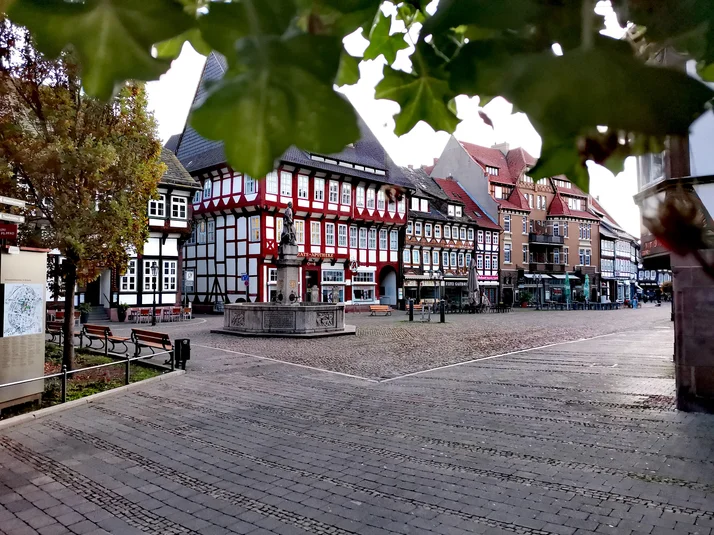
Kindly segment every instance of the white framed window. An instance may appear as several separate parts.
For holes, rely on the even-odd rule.
[[[358,231],[357,227],[353,226],[351,227],[350,228],[350,247],[353,248],[357,248],[358,246]]]
[[[408,221],[407,223],[406,232],[407,235],[412,235],[413,233],[413,223],[412,221]]]
[[[206,221],[200,221],[198,224],[198,235],[197,240],[198,244],[205,244],[206,242]]]
[[[187,198],[183,197],[178,197],[174,196],[171,198],[172,214],[172,218],[177,219],[187,219],[187,206],[188,208]]]
[[[309,176],[300,174],[298,176],[298,199],[309,199]]]
[[[484,240],[484,233],[482,230],[478,230],[477,235],[477,241],[479,244],[483,244]]]
[[[444,226],[444,238],[446,239],[450,239],[451,237],[451,227],[449,226]]]
[[[570,264],[569,263],[569,249],[568,247],[564,247],[563,250],[563,263],[566,265]]]
[[[376,249],[377,243],[377,230],[375,229],[369,229],[368,240],[368,248],[373,250]]]
[[[451,252],[450,255],[450,261],[452,268],[458,267],[457,266],[457,253],[455,252]]]
[[[460,239],[463,241],[467,240],[466,239],[466,229],[467,228],[464,227],[460,228]]]
[[[165,207],[166,199],[165,195],[161,194],[158,199],[152,200],[149,201],[149,206],[148,211],[149,217],[164,218],[166,214]]]
[[[396,210],[396,204],[394,200],[389,200],[388,203],[388,211],[391,212],[395,212]]]
[[[310,225],[311,231],[311,245],[321,245],[321,227],[320,222],[311,221]]]
[[[380,210],[385,210],[385,193],[384,191],[380,189],[377,193],[377,209]]]
[[[458,266],[462,268],[464,267],[464,263],[465,257],[464,253],[458,253]]]
[[[431,262],[431,255],[429,251],[427,250],[423,252],[423,261],[425,265],[429,265]]]
[[[339,203],[339,182],[331,180],[329,183],[329,203]]]
[[[128,261],[127,267],[125,273],[121,277],[120,281],[120,285],[121,291],[127,291],[131,292],[136,291],[136,274],[137,260],[133,259]]]
[[[363,208],[365,204],[365,190],[364,186],[359,186],[356,188],[355,203],[356,207],[358,207]]]
[[[293,176],[291,172],[285,171],[280,171],[280,178],[281,196],[289,197],[293,197]]]
[[[390,233],[390,250],[394,251],[398,250],[398,231],[396,230],[391,230]]]
[[[443,265],[445,268],[449,266],[449,254],[447,251],[443,251],[442,254],[442,261]]]
[[[485,267],[484,265],[485,270],[490,270],[491,268],[491,256],[487,254],[485,256]]]
[[[305,244],[305,222],[302,220],[295,220],[294,223],[296,238],[296,244]]]
[[[495,186],[493,192],[494,190],[494,197],[497,199],[502,199],[504,198],[503,191],[503,187],[501,186]]]
[[[374,189],[370,188],[368,188],[366,194],[367,192],[367,208],[370,209],[374,209],[375,207],[375,197],[376,193]]]
[[[491,175],[494,176],[498,176],[499,172],[499,168],[491,166],[486,166],[486,172]]]
[[[359,231],[359,246],[362,250],[367,248],[367,229],[365,228],[360,228]]]
[[[424,229],[425,237],[430,238],[432,237],[432,224],[428,223],[427,222],[424,226]]]
[[[374,277],[375,273],[370,271],[368,272],[360,272],[354,273],[353,278],[353,282],[360,283],[370,283],[374,284]]]
[[[261,236],[260,227],[260,216],[256,215],[249,218],[249,241],[254,242],[260,242],[260,234]]]
[[[483,270],[483,256],[482,254],[478,254],[476,258],[477,258],[477,269],[479,270]]]
[[[456,206],[455,209],[455,216],[458,217],[462,217],[463,213],[463,207],[459,206]]]
[[[468,228],[467,233],[467,237],[468,241],[473,241],[474,239],[474,229],[472,228]]]
[[[553,263],[556,264],[560,264],[560,250],[558,249],[554,249],[553,254]]]
[[[590,266],[591,262],[591,250],[589,249],[585,249],[585,266]],[[623,260],[623,264],[625,263]]]
[[[522,248],[522,262],[525,263],[523,264],[528,263],[529,258],[528,257],[528,247],[527,245],[523,245]]]
[[[492,244],[495,246],[497,246],[499,242],[499,236],[498,232],[493,232],[492,236]]]
[[[465,266],[468,267],[470,266],[472,255],[471,253],[466,253],[465,256]]]
[[[211,179],[207,179],[204,183],[203,188],[203,200],[207,200],[211,198],[212,194],[212,181]]]
[[[177,261],[163,261],[163,291],[176,291],[177,287]]]
[[[528,233],[528,218],[525,216],[523,216],[522,221],[522,234],[524,234],[524,235]]]
[[[335,225],[332,223],[325,223],[325,246],[335,246]]]
[[[485,236],[486,244],[489,245],[491,244],[491,239],[492,233],[487,231],[486,233],[485,231]]]
[[[201,202],[202,198],[202,191],[198,190],[194,192],[193,202],[194,204],[198,204]]]
[[[239,173],[235,173],[233,174],[232,183],[232,191],[234,194],[242,192],[243,175]]]
[[[492,268],[493,270],[497,270],[498,268],[498,256],[494,254],[493,256],[492,254]]]
[[[278,281],[278,276],[277,269],[275,268],[269,268],[268,271],[268,280],[269,284],[276,284]]]
[[[338,227],[338,247],[347,247],[348,242],[347,233],[348,233],[347,229],[347,225],[340,224]]]
[[[385,229],[381,229],[379,232],[379,249],[384,251],[388,250],[388,231]]]
[[[412,197],[411,200],[411,208],[409,208],[413,211],[419,211],[420,203],[420,199],[415,197]]]
[[[432,251],[432,262],[434,266],[438,266],[439,264],[439,260],[440,256],[438,251]]]
[[[325,182],[324,178],[315,178],[313,182],[314,190],[314,201],[324,201],[324,188]]]
[[[278,175],[277,171],[272,171],[266,175],[266,187],[265,192],[269,194],[273,194],[278,195]]]
[[[351,193],[352,191],[351,184],[347,183],[343,183],[342,188],[342,204],[347,206],[351,205]]]
[[[511,216],[509,215],[504,215],[503,222],[504,231],[510,233],[511,231]]]
[[[420,202],[420,211],[426,213],[430,212],[429,208],[429,204],[428,200],[424,199],[421,199]]]
[[[187,245],[192,245],[196,243],[197,237],[197,224],[193,224],[191,230],[191,234],[187,242]]]
[[[249,175],[245,174],[244,177],[244,192],[246,195],[250,194],[254,194],[258,192],[258,187],[257,182],[254,178]]]
[[[553,225],[553,231],[552,229],[553,236],[560,236],[560,226],[559,222],[554,222]]]
[[[375,291],[373,287],[361,287],[357,288],[353,288],[353,300],[358,301],[373,302],[375,298]]]
[[[455,206],[450,204],[449,206],[448,204],[448,210],[447,212],[448,216],[453,217],[455,213]]]
[[[416,236],[420,237],[422,234],[422,223],[420,222],[416,222],[415,225],[414,230],[415,228],[415,236]]]
[[[400,213],[404,213],[406,208],[406,202],[404,198],[402,198],[402,199],[398,201],[398,210]]]
[[[509,264],[511,263],[511,252],[512,252],[511,248],[512,248],[511,244],[504,244],[504,263]]]
[[[154,285],[156,285],[156,289],[160,290],[158,283],[158,273],[156,277],[153,277],[151,268],[153,264],[156,264],[158,268],[158,262],[151,260],[143,260],[144,271],[143,284],[143,288],[145,292],[154,292]]]
[[[344,270],[331,269],[329,270],[322,270],[322,283],[344,283],[345,277]]]
[[[406,264],[410,264],[411,262],[411,253],[410,249],[404,249],[403,254],[403,263]]]
[[[420,261],[420,250],[415,248],[412,252],[412,263],[418,266],[421,262]]]
[[[440,239],[441,237],[441,225],[435,225],[434,228],[434,236],[436,239]]]
[[[459,238],[459,234],[458,227],[454,226],[452,229],[452,236],[454,240],[458,239]]]
[[[211,220],[207,222],[207,243],[215,243],[215,221]]]

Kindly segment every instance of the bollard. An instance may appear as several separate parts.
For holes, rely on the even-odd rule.
[[[176,360],[178,365],[180,369],[186,370],[186,361],[190,360],[191,352],[190,339],[177,339],[175,343],[175,350]]]
[[[412,322],[413,322],[413,299],[409,299],[409,321]]]
[[[440,303],[440,323],[445,323],[445,304],[444,300],[441,300]]]
[[[62,365],[61,392],[61,402],[64,403],[66,402],[67,390],[67,370],[66,365]]]
[[[129,356],[127,354],[126,358],[125,369],[125,385],[129,385],[130,383],[130,366],[131,360]]]

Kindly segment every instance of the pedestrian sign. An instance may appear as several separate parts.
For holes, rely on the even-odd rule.
[[[249,280],[249,275],[245,273],[241,275],[241,280],[247,283]]]

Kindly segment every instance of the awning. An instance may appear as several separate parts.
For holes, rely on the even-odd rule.
[[[565,275],[555,274],[550,276],[553,277],[553,278],[561,280],[565,280],[566,276]]]
[[[524,277],[529,279],[533,279],[539,276],[544,280],[551,278],[552,277],[546,274],[524,274]]]

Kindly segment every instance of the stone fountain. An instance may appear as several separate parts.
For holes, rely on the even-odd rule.
[[[296,243],[293,219],[292,203],[288,203],[283,219],[283,230],[281,235],[277,265],[277,297],[274,303],[238,303],[224,305],[224,329],[211,331],[216,333],[243,336],[309,337],[318,337],[355,334],[355,327],[345,325],[345,304],[301,302],[299,298],[300,266],[303,262],[298,256],[299,249]]]

